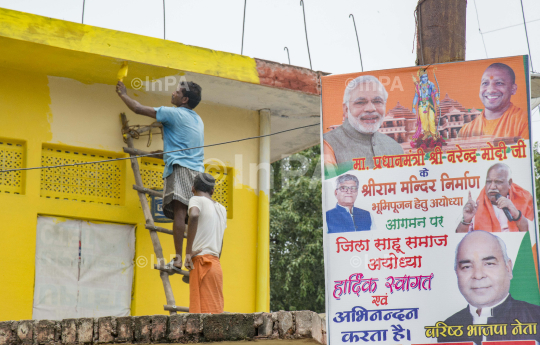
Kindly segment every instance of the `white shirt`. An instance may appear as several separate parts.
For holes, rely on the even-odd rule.
[[[192,247],[193,252],[200,250],[202,250],[199,255],[209,254],[214,256],[219,257],[222,245],[224,232],[227,224],[227,217],[225,207],[218,203],[208,198],[199,196],[194,196],[189,200],[188,211],[193,207],[198,208],[200,212],[199,217],[197,231]]]
[[[508,298],[509,294],[507,294],[500,302],[495,305],[491,307],[487,307],[481,308],[481,312],[479,316],[477,313],[477,308],[469,304],[469,311],[473,318],[473,324],[481,324],[483,325],[488,324],[488,318],[493,316],[492,314],[493,308],[494,308],[501,304]],[[486,338],[484,335],[482,339],[482,340],[486,342]]]
[[[368,211],[369,215],[370,213],[371,225],[370,230],[376,230],[376,226],[373,217],[373,215]],[[352,212],[352,209],[354,208],[348,209],[350,208],[342,206],[338,204],[337,205],[339,206],[346,209],[347,211],[351,216],[354,224],[354,216]]]

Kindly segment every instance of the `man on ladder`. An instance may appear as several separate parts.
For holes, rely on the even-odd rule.
[[[164,154],[165,167],[163,176],[164,180],[163,209],[164,215],[173,220],[173,234],[176,256],[166,267],[179,273],[182,266],[182,253],[186,218],[189,201],[193,195],[192,188],[196,176],[204,171],[204,148],[204,125],[202,120],[194,110],[201,100],[201,87],[194,82],[180,83],[172,95],[171,103],[177,107],[159,107],[155,108],[142,105],[128,96],[123,82],[119,81],[116,87],[116,92],[122,100],[134,113],[154,118],[163,125],[163,133],[164,151],[171,151],[196,147],[200,148],[168,153]]]

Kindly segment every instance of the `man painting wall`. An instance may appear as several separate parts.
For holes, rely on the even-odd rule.
[[[472,121],[464,125],[461,129],[458,135],[461,138],[466,138],[474,136],[489,135],[495,137],[512,137],[519,136],[524,139],[529,139],[528,118],[527,111],[514,106],[511,101],[511,96],[516,94],[517,88],[515,73],[512,68],[505,64],[501,63],[492,63],[485,71],[482,77],[481,82],[479,96],[485,108],[481,115]]]
[[[404,154],[403,149],[395,140],[384,134],[379,133],[378,130],[381,126],[386,112],[386,103],[388,96],[386,89],[378,79],[370,75],[365,75],[356,78],[349,83],[345,90],[342,107],[343,113],[346,118],[341,126],[324,134],[324,161],[326,167],[332,166],[353,170],[353,159],[365,157],[365,165],[370,168],[374,168],[373,156],[393,155]]]
[[[198,114],[193,110],[199,103],[201,99],[201,87],[194,82],[180,83],[177,88],[172,94],[171,103],[176,107],[161,107],[155,108],[142,105],[128,96],[125,86],[120,80],[116,87],[116,92],[129,109],[137,114],[154,118],[163,124],[163,139],[165,151],[170,151],[195,147],[200,148],[169,153],[164,155],[164,160],[166,164],[163,175],[164,181],[163,214],[173,220],[173,234],[176,256],[166,267],[180,273],[182,265],[182,256],[186,217],[189,201],[193,194],[191,189],[194,179],[199,173],[204,172],[204,149],[200,146],[204,146],[204,124]]]

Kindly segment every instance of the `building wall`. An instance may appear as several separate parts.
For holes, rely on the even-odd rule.
[[[152,269],[153,249],[136,193],[131,187],[135,180],[128,160],[121,163],[123,171],[123,200],[120,206],[40,197],[41,172],[37,170],[23,172],[21,194],[0,192],[0,245],[1,275],[0,294],[0,321],[8,320],[31,319],[32,313],[37,215],[45,215],[137,225],[135,260],[143,256],[148,262],[144,268],[136,264],[131,315],[165,314],[162,307],[166,302],[159,272]],[[131,124],[149,124],[154,120],[132,114],[114,93],[114,86],[101,84],[85,84],[74,80],[3,68],[0,65],[0,73],[3,77],[0,86],[0,139],[22,144],[24,167],[36,167],[42,164],[41,156],[43,144],[54,144],[61,148],[79,148],[105,154],[124,155],[119,114],[125,111]],[[224,273],[225,311],[247,313],[255,311],[257,218],[256,164],[258,160],[258,140],[242,142],[205,149],[205,158],[222,161],[233,174],[232,203],[233,217],[229,219],[225,235],[222,262]],[[259,131],[258,112],[203,102],[196,109],[205,123],[205,145],[257,135]],[[178,274],[170,277],[177,305],[189,306],[189,289]],[[170,99],[148,93],[129,90],[128,93],[144,104],[153,106],[170,105]],[[136,141],[136,147],[145,150],[163,149],[160,135],[154,135],[151,147],[146,148],[147,136]],[[171,235],[158,234],[167,260],[175,252]],[[170,223],[161,226],[172,228]]]

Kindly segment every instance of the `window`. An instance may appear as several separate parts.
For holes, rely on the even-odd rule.
[[[114,205],[124,205],[124,197],[125,161],[115,161],[111,162],[46,169],[41,169],[41,196],[48,198]],[[42,166],[66,165],[71,164],[104,160],[122,157],[122,154],[52,145],[44,145],[42,149]]]

